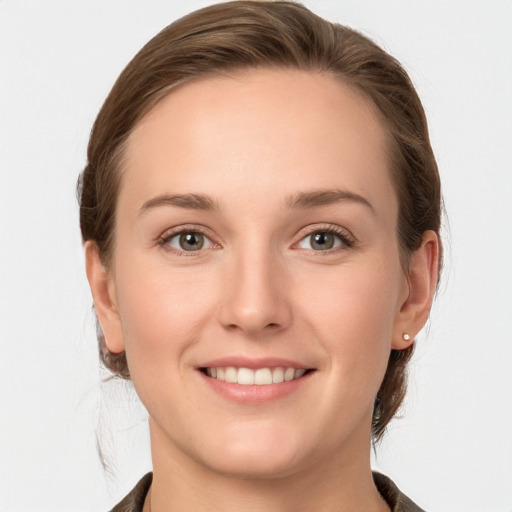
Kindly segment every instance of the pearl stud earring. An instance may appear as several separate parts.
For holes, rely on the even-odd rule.
[[[404,341],[410,341],[411,337],[409,333],[403,333],[403,335],[402,336]]]

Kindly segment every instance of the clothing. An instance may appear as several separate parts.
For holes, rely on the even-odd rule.
[[[400,492],[391,479],[379,473],[373,472],[374,481],[377,488],[390,507],[392,512],[424,512],[406,496]],[[148,473],[142,478],[131,492],[119,503],[110,512],[142,512],[144,501],[152,482],[152,473]]]
[[[151,486],[153,475],[152,473],[147,473],[137,484],[128,495],[111,510],[111,512],[142,512],[145,498]]]
[[[388,504],[392,512],[426,512],[419,507],[409,498],[400,491],[391,479],[386,476],[376,472],[373,472],[373,478],[376,486],[382,496]]]

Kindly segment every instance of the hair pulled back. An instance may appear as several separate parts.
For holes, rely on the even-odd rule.
[[[125,143],[140,119],[176,86],[199,77],[258,67],[287,68],[333,74],[362,93],[375,107],[388,134],[391,173],[398,199],[399,209],[397,235],[403,267],[407,267],[409,256],[420,247],[423,233],[428,229],[439,233],[441,218],[441,197],[438,170],[430,144],[425,114],[417,94],[406,72],[396,60],[367,38],[353,29],[323,20],[303,6],[294,2],[242,0],[214,5],[198,10],[176,21],[164,29],[145,45],[121,73],[101,109],[92,129],[87,154],[87,164],[79,179],[80,224],[83,242],[91,240],[96,243],[103,263],[108,267],[112,255],[115,229],[116,204],[122,178],[121,171]],[[406,366],[412,354],[412,346],[402,351],[391,350],[386,373],[375,402],[372,430],[375,439],[379,439],[404,398],[406,387]],[[117,376],[130,378],[125,354],[112,354],[107,350],[101,328],[98,328],[99,351],[102,363]]]

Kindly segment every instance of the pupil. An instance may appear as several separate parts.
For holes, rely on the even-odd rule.
[[[312,237],[312,244],[311,244],[314,249],[327,250],[331,249],[334,245],[334,236],[330,233],[315,233]]]
[[[204,239],[202,235],[198,233],[185,233],[180,236],[180,246],[185,250],[193,250],[191,251],[199,250],[203,247],[204,243]]]

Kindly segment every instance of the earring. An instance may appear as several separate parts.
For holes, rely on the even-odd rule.
[[[411,337],[409,333],[403,333],[403,335],[402,336],[404,341],[410,341]]]

